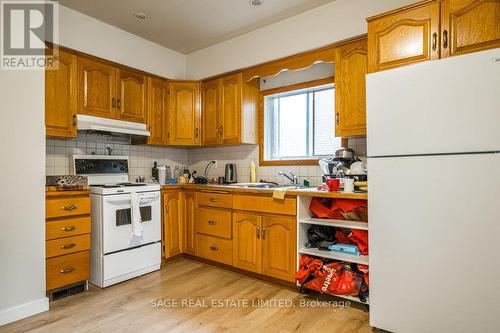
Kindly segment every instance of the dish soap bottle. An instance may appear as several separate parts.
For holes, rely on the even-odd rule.
[[[256,183],[256,167],[254,161],[251,161],[249,169],[250,171],[250,183]]]

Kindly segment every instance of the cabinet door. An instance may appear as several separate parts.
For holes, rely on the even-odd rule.
[[[335,64],[335,109],[336,113],[335,122],[335,132],[337,137],[359,136],[366,135],[366,77],[367,67],[366,63],[367,57],[367,41],[364,39],[355,42],[340,46],[337,50],[337,60]]]
[[[500,0],[446,0],[442,2],[442,20],[441,24],[442,32],[441,41],[442,45],[442,57],[461,54],[493,48],[500,47]]]
[[[440,6],[439,2],[422,5],[369,20],[368,25],[368,72],[374,72],[402,66],[421,61],[439,58],[440,50],[439,44]]]
[[[295,262],[296,260],[296,219],[293,217],[275,217],[265,216],[263,221],[263,225],[261,233],[262,245],[262,273],[269,276],[283,280],[290,281],[294,281],[294,276],[296,268]]]
[[[220,134],[219,115],[219,80],[212,80],[214,81],[204,82],[202,86],[202,129],[201,133],[202,137],[202,145],[214,145],[219,143]]]
[[[171,257],[181,253],[181,228],[180,224],[181,220],[180,209],[180,192],[168,192],[163,195],[163,204],[164,234],[165,258]]]
[[[117,68],[117,87],[118,89],[117,94],[118,98],[117,102],[118,118],[122,120],[136,122],[146,122],[147,112],[147,76],[135,71],[122,68]]]
[[[195,196],[195,192],[184,192],[184,218],[185,222],[184,241],[183,252],[191,254],[196,256],[196,250],[195,227],[195,215],[196,205]]]
[[[171,81],[169,85],[169,97],[170,101],[169,106],[169,144],[174,145],[200,145],[200,83],[196,82],[175,81]]]
[[[221,108],[220,117],[221,115],[220,124],[220,131],[222,138],[223,144],[232,144],[241,142],[241,130],[242,96],[242,73],[237,74],[225,77],[220,80],[220,110]]]
[[[47,68],[45,72],[45,115],[46,135],[58,137],[76,137],[77,133],[76,128],[77,100],[77,56],[59,49],[59,54],[56,60],[58,65],[57,69],[53,69]]]
[[[97,60],[81,56],[78,56],[78,113],[88,115],[107,118],[116,118],[116,71],[113,65]]]
[[[148,140],[148,144],[161,145],[167,145],[167,136],[168,114],[167,110],[168,104],[168,89],[167,82],[164,80],[150,77],[148,80],[148,107],[149,113],[148,118],[149,130],[151,134]]]
[[[257,273],[261,273],[261,216],[252,214],[247,214],[233,213],[232,219],[233,221],[233,266],[239,268]]]

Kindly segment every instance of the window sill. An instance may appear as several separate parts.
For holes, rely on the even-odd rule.
[[[259,162],[259,166],[286,166],[307,165],[319,165],[318,163],[319,159],[307,159],[305,160],[274,160],[262,161],[262,160]]]

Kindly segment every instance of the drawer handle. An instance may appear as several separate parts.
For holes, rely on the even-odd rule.
[[[68,206],[64,206],[60,208],[63,210],[66,211],[71,211],[77,209],[77,206],[76,206],[72,204],[73,205]]]
[[[257,227],[256,230],[256,235],[257,239],[260,239],[260,227]]]
[[[261,236],[263,240],[265,240],[265,236],[266,228],[262,228]]]
[[[67,232],[76,230],[78,228],[75,226],[66,226],[68,227],[64,227],[60,230]]]
[[[208,200],[211,201],[209,202],[215,203],[219,201],[220,200],[212,198]]]
[[[213,251],[218,251],[219,249],[217,246],[213,245],[209,247],[211,248],[210,249]]]
[[[60,246],[61,249],[69,249],[74,247],[77,245],[74,243],[68,243],[70,244],[65,244]]]
[[[75,270],[75,268],[74,267],[70,267],[68,268],[64,268],[60,270],[60,273],[65,274],[69,273]]]
[[[217,221],[209,220],[208,223],[210,225],[216,225],[217,223]]]

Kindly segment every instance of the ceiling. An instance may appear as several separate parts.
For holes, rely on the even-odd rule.
[[[250,0],[103,0],[59,0],[60,4],[94,18],[112,25],[181,53],[186,54],[221,42],[310,10],[336,0],[262,0],[263,4],[257,8],[250,5]],[[144,20],[140,20],[132,15],[137,12],[145,13],[148,17]]]

